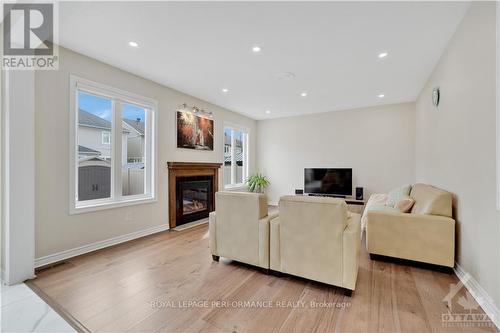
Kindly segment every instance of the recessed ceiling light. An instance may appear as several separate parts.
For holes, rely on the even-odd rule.
[[[131,41],[127,44],[129,44],[129,46],[133,47],[137,47],[140,45],[138,43],[134,41]]]
[[[302,92],[301,95],[301,97],[307,97],[308,93],[307,95],[307,92]]]
[[[270,114],[272,112],[270,110],[266,110],[265,112],[266,114]]]
[[[379,54],[378,57],[380,58],[384,58],[388,56],[388,52],[383,52]]]
[[[223,88],[222,91],[223,93],[227,93],[229,90],[227,88]]]
[[[383,94],[379,94],[378,96],[379,98],[383,98],[386,96]]]
[[[261,47],[257,46],[253,46],[252,49],[253,52],[256,53],[260,52],[261,51]]]

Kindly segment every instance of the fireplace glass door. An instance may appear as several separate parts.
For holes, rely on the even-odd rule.
[[[209,179],[198,179],[206,177],[180,177],[177,180],[177,225],[179,225],[208,217],[209,212],[212,210],[212,182],[211,177],[207,177]]]
[[[204,187],[199,187],[191,185],[188,189],[183,189],[182,198],[183,196],[183,215],[187,215],[192,214],[206,210],[208,207],[208,188],[203,186]]]

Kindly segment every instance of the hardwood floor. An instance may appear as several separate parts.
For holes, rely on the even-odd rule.
[[[351,297],[345,296],[342,289],[288,276],[278,277],[264,274],[257,269],[221,258],[219,263],[212,260],[208,244],[208,228],[206,224],[179,232],[164,232],[71,259],[61,265],[38,272],[37,277],[29,283],[33,289],[76,323],[79,330],[97,332],[366,332],[496,332],[494,327],[464,327],[458,325],[444,327],[441,316],[449,310],[443,299],[457,279],[454,275],[416,267],[371,260],[362,246],[357,286]],[[460,313],[463,308],[455,302],[452,313]],[[481,309],[470,309],[464,313],[482,313]],[[467,296],[462,288],[455,299]]]

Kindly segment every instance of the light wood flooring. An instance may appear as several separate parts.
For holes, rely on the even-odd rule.
[[[212,261],[208,243],[208,228],[206,224],[179,232],[167,231],[74,258],[61,265],[40,271],[29,285],[61,313],[73,320],[73,324],[81,331],[104,332],[352,332],[486,332],[498,331],[491,327],[443,327],[442,314],[448,312],[447,304],[442,301],[449,290],[449,285],[458,282],[454,275],[416,267],[371,260],[362,246],[357,286],[351,297],[345,295],[342,289],[288,276],[280,277],[265,274],[257,269],[223,259],[219,263]],[[237,301],[264,301],[245,306],[239,307]],[[227,306],[215,307],[212,301],[226,301]],[[461,290],[455,298],[465,297],[465,291]],[[323,304],[322,308],[312,308],[312,304]],[[461,310],[460,305],[453,304],[454,311]],[[197,301],[203,301],[194,306],[186,302]],[[466,312],[480,313],[480,309]],[[267,304],[273,307],[262,308]]]

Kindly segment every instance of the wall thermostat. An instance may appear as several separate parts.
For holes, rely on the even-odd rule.
[[[439,87],[435,87],[432,92],[432,101],[434,106],[437,107],[438,107],[440,100],[440,89]]]

